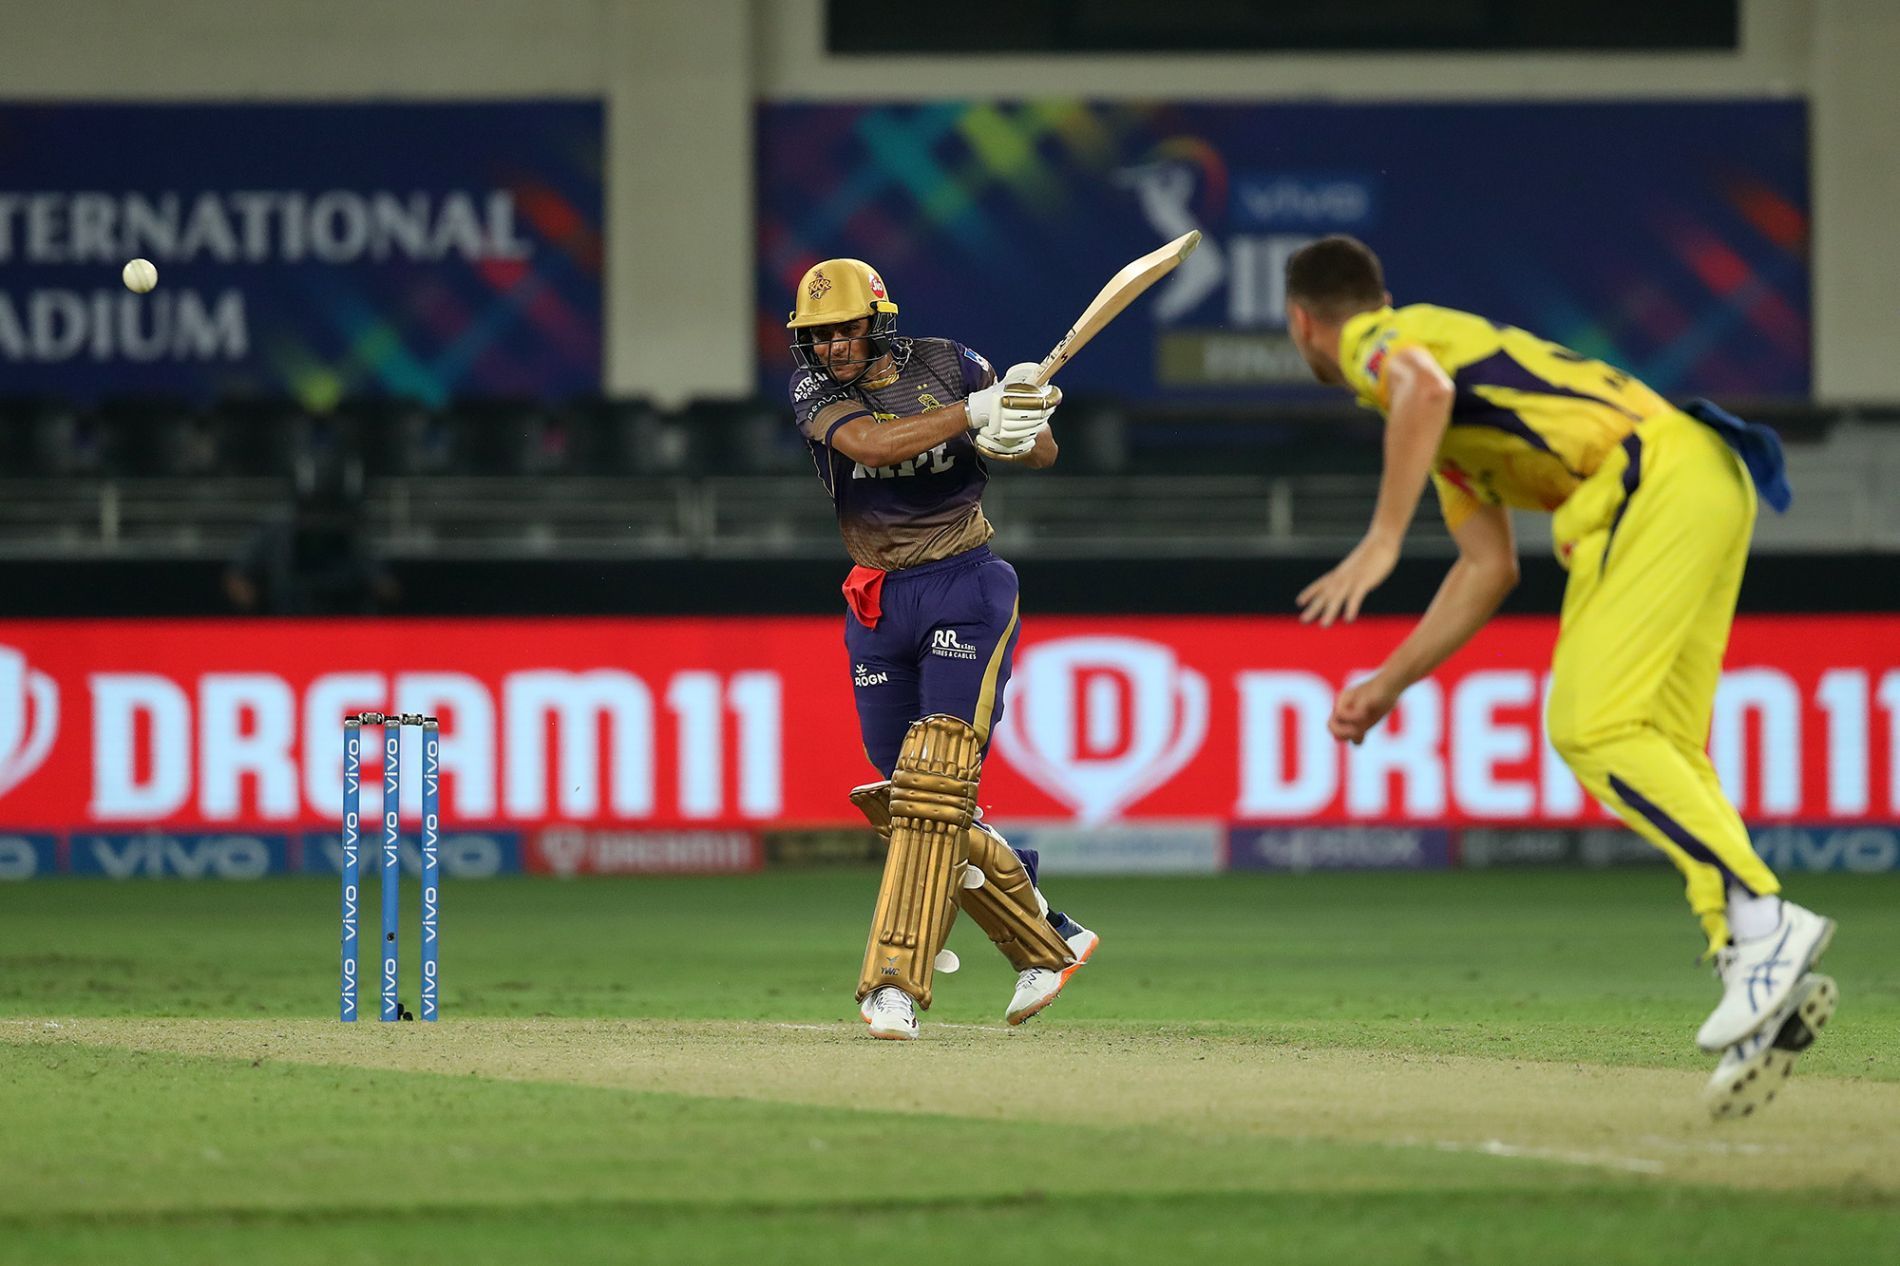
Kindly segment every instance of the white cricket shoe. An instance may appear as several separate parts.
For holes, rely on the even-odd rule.
[[[1718,1053],[1763,1029],[1785,1007],[1796,986],[1824,952],[1835,931],[1836,923],[1783,899],[1779,926],[1767,936],[1733,945],[1717,954],[1716,971],[1724,986],[1723,997],[1697,1033],[1697,1043],[1704,1052]]]
[[[1086,963],[1099,943],[1099,936],[1076,923],[1076,930],[1064,938],[1075,961],[1060,970],[1034,967],[1021,971],[1006,1014],[1006,1022],[1012,1026],[1020,1025],[1051,1004],[1074,973]]]
[[[1793,1072],[1796,1056],[1810,1045],[1829,1021],[1838,1003],[1838,986],[1829,976],[1811,973],[1802,978],[1789,999],[1771,1023],[1726,1050],[1702,1096],[1712,1116],[1718,1119],[1746,1116],[1770,1102]]]
[[[902,990],[891,985],[873,990],[861,1003],[861,1016],[875,1038],[890,1040],[912,1040],[918,1036],[919,1028],[916,1017],[914,1000]]]

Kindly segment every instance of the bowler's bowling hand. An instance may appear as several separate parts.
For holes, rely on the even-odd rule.
[[[1345,688],[1338,696],[1328,724],[1329,731],[1337,740],[1358,745],[1373,727],[1388,714],[1397,701],[1399,692],[1391,688],[1382,677],[1376,676]]]
[[[1355,620],[1365,597],[1389,576],[1399,556],[1398,545],[1367,536],[1337,566],[1304,589],[1298,596],[1302,623],[1318,622],[1322,627],[1329,627],[1336,619]]]

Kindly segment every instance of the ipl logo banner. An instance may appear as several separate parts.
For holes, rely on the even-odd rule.
[[[1179,772],[1200,750],[1208,731],[1209,691],[1205,676],[1179,663],[1172,647],[1131,637],[1085,636],[1042,642],[1021,656],[996,741],[1009,761],[1087,824],[1107,821]]]
[[[1323,233],[1350,232],[1379,249],[1399,300],[1466,308],[1611,360],[1667,394],[1806,397],[1810,382],[1808,118],[1800,100],[1435,103],[1133,102],[1047,98],[1032,100],[762,102],[758,108],[757,349],[761,391],[783,390],[782,310],[808,266],[833,255],[865,255],[892,272],[909,312],[930,312],[932,326],[981,348],[1046,346],[1052,309],[1020,286],[1031,275],[1041,297],[1092,294],[1109,268],[1195,228],[1206,234],[1197,252],[1064,371],[1065,390],[1137,400],[1298,398],[1318,390],[1285,332],[1284,267],[1293,250]],[[1639,292],[1670,321],[1630,320],[1628,295]],[[1511,179],[1497,179],[1497,154],[1512,154]],[[1615,180],[1577,180],[1578,171],[1616,172]],[[1484,189],[1484,197],[1446,197],[1447,189]],[[1481,253],[1445,249],[1446,243],[1483,243]]]

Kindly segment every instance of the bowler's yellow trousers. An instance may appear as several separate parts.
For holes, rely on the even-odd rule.
[[[1756,492],[1740,460],[1711,428],[1674,411],[1643,422],[1554,514],[1553,532],[1560,558],[1569,569],[1546,718],[1549,740],[1588,791],[1669,856],[1686,877],[1687,897],[1714,951],[1728,942],[1725,889],[1731,882],[1759,895],[1779,892],[1779,881],[1754,851],[1740,816],[1725,797],[1706,751],[1715,695],[1757,510]]]

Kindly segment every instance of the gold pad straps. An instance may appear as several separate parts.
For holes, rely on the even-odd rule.
[[[985,881],[980,887],[961,891],[961,908],[983,929],[1017,971],[1035,967],[1060,970],[1074,962],[1073,953],[1045,916],[1029,876],[1019,857],[1000,837],[973,825],[968,831],[969,863],[982,871]]]
[[[860,1001],[875,988],[896,985],[926,1009],[930,1006],[935,955],[944,945],[956,911],[957,884],[968,858],[968,829],[976,810],[975,795],[981,768],[981,746],[973,727],[957,718],[938,713],[911,725],[899,754],[890,787],[890,844],[857,994]]]

